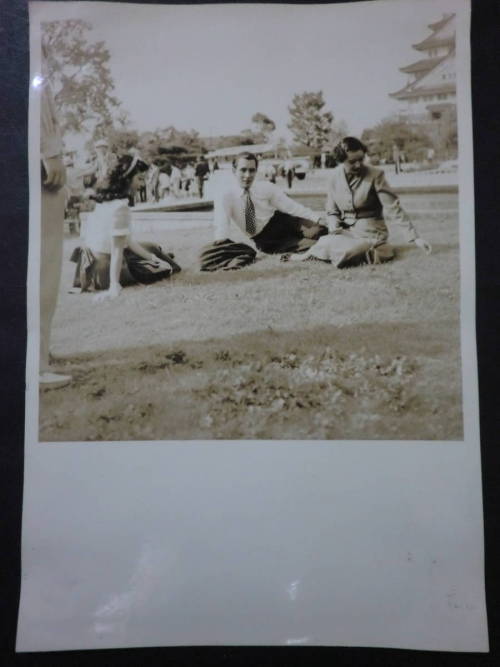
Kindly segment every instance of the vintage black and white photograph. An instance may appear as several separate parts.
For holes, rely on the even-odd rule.
[[[470,74],[470,3],[466,0],[372,0],[329,4],[224,3],[187,5],[109,2],[30,2],[28,328],[21,573],[17,650],[22,652],[170,646],[300,646],[385,647],[448,651],[487,651],[475,319],[474,201]]]
[[[36,3],[33,94],[39,97],[41,193],[40,218],[31,220],[32,228],[40,226],[40,308],[39,439],[43,441],[250,440],[462,440],[463,434],[460,225],[474,226],[459,216],[459,175],[467,156],[459,154],[457,78],[457,12],[465,6],[452,0],[376,1],[327,5],[217,5],[163,6],[110,3]]]

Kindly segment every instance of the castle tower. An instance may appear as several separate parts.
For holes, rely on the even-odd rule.
[[[455,14],[446,14],[438,21],[428,25],[431,34],[413,47],[422,57],[415,62],[399,69],[408,76],[407,84],[401,89],[389,95],[400,102],[400,114],[409,120],[423,123],[427,125],[433,122],[445,121],[456,117],[456,76],[455,53]]]

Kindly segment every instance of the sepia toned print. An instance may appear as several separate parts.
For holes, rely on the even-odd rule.
[[[23,494],[22,572],[16,650],[21,652],[176,646],[369,646],[441,651],[487,651],[474,298],[474,213],[468,0],[374,0],[353,3],[169,5],[107,2],[31,2],[30,7],[30,212],[27,375]]]
[[[206,440],[461,440],[463,436],[460,296],[459,177],[463,156],[458,152],[456,15],[449,0],[427,3],[365,3],[377,21],[377,32],[357,24],[360,7],[330,6],[328,30],[320,7],[290,11],[278,6],[251,14],[262,38],[257,44],[238,17],[248,9],[213,7],[214,29],[207,32],[196,8],[146,7],[96,3],[88,12],[69,2],[40,23],[42,209],[41,332],[39,439],[43,441]],[[285,42],[278,44],[272,34],[279,28]],[[60,202],[47,211],[47,200]]]

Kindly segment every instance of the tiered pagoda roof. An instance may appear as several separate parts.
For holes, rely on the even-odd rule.
[[[435,32],[439,30],[447,24],[451,18],[452,18],[453,14],[445,14],[440,20],[431,24],[427,26],[431,31]]]
[[[425,51],[430,49],[437,48],[444,46],[453,46],[455,42],[455,38],[453,35],[440,37],[433,35],[431,35],[421,42],[417,44],[412,45],[414,49],[421,51]]]
[[[428,72],[432,69],[443,60],[445,56],[440,57],[422,59],[404,67],[400,67],[400,71],[404,73],[413,74],[418,78],[422,76]]]
[[[455,84],[445,84],[434,87],[420,87],[414,88],[414,83],[404,87],[398,91],[388,94],[393,98],[401,100],[409,99],[422,96],[423,95],[432,95],[439,94],[454,93],[456,89]]]
[[[419,51],[423,51],[444,46],[453,46],[455,42],[455,38],[454,34],[451,34],[439,36],[439,32],[447,25],[454,16],[454,14],[447,14],[439,21],[429,25],[428,27],[433,33],[419,43],[412,45],[413,48]]]
[[[434,70],[447,60],[454,57],[455,33],[451,32],[453,26],[446,27],[454,17],[454,14],[446,14],[438,21],[427,26],[434,32],[421,42],[412,46],[419,51],[424,51],[443,46],[449,47],[447,54],[436,57],[423,58],[409,65],[400,68],[401,72],[412,75],[414,79],[398,91],[389,94],[393,99],[404,100],[426,95],[442,94],[455,92],[455,85],[450,83],[436,84],[435,78],[432,74]]]

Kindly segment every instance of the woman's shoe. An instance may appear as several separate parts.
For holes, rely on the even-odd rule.
[[[53,389],[60,388],[66,386],[71,383],[72,379],[71,375],[64,375],[47,371],[40,373],[39,382],[40,388],[47,389]]]

